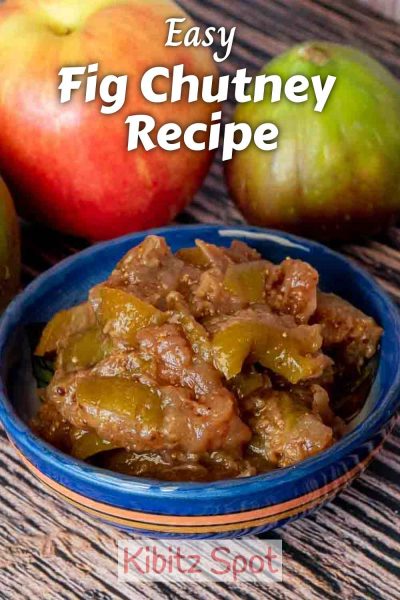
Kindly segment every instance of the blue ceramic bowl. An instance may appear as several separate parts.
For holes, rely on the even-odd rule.
[[[173,483],[129,477],[90,466],[58,451],[34,435],[26,423],[38,407],[25,328],[31,324],[49,320],[55,312],[80,302],[86,298],[89,288],[106,278],[119,259],[133,246],[141,242],[149,232],[131,235],[92,247],[64,261],[41,276],[13,301],[4,315],[0,327],[0,417],[11,442],[26,465],[49,489],[84,511],[123,528],[155,536],[194,537],[227,537],[263,532],[307,513],[329,500],[365,468],[384,439],[399,403],[400,374],[399,369],[400,324],[398,311],[391,301],[369,276],[346,259],[319,244],[289,235],[250,227],[183,226],[162,229],[155,232],[166,237],[173,250],[192,245],[196,237],[218,245],[229,245],[233,239],[242,239],[257,249],[268,259],[277,262],[288,256],[303,259],[312,264],[320,273],[322,289],[341,295],[373,317],[384,329],[377,375],[364,409],[346,436],[331,448],[295,466],[248,478],[208,483]]]

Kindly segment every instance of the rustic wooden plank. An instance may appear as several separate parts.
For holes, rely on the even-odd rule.
[[[96,600],[143,597],[155,599],[164,596],[172,598],[249,598],[296,599],[379,598],[390,600],[400,598],[398,582],[399,573],[400,428],[396,427],[383,450],[364,475],[339,497],[317,513],[271,534],[284,542],[284,582],[267,589],[255,583],[233,588],[222,584],[185,587],[166,582],[158,585],[143,585],[139,588],[116,582],[116,542],[127,535],[92,520],[48,494],[24,468],[1,433],[0,447],[0,598],[21,599],[35,596],[46,599],[86,598]],[[249,3],[238,0],[182,0],[181,4],[202,24],[238,26],[237,37],[231,59],[222,65],[222,73],[231,73],[246,65],[254,74],[272,56],[297,42],[312,38],[321,38],[358,45],[386,63],[400,78],[400,26],[381,18],[354,2],[339,0],[313,2],[309,0],[253,0]],[[374,275],[400,303],[400,228],[394,227],[375,240],[356,241],[340,248]],[[191,206],[178,218],[178,222],[199,222],[239,223],[243,220],[228,197],[224,183],[221,163],[218,157],[202,189]],[[85,242],[24,225],[24,284],[60,259],[85,247]],[[226,107],[226,120],[233,112],[231,104]]]
[[[361,0],[363,3],[373,10],[380,13],[391,19],[398,21],[400,21],[400,4],[399,0]]]

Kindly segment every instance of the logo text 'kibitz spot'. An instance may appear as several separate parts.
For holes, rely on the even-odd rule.
[[[282,542],[278,540],[262,540],[251,538],[232,540],[189,540],[185,541],[173,540],[153,540],[142,538],[138,540],[128,540],[118,541],[118,579],[126,581],[155,581],[159,580],[184,581],[220,581],[236,583],[243,581],[260,581],[272,583],[282,581]]]

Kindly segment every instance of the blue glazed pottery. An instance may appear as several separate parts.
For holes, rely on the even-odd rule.
[[[94,246],[62,262],[38,278],[19,295],[8,308],[0,323],[0,418],[11,442],[26,465],[50,490],[82,510],[117,526],[151,536],[166,537],[235,537],[263,532],[310,512],[331,498],[363,470],[377,451],[389,429],[399,403],[400,320],[397,308],[369,276],[345,258],[321,245],[287,234],[250,227],[199,226],[173,227],[135,234]],[[53,448],[33,434],[27,423],[38,407],[26,329],[31,324],[47,321],[58,311],[83,301],[92,286],[106,278],[119,259],[132,247],[141,242],[150,232],[165,236],[173,251],[193,245],[196,238],[227,247],[233,239],[241,239],[257,249],[270,261],[279,262],[288,256],[305,260],[319,271],[321,289],[342,296],[373,317],[384,329],[376,378],[364,408],[353,424],[349,433],[331,448],[297,465],[253,477],[208,483],[174,483],[134,478],[100,469],[74,459]]]

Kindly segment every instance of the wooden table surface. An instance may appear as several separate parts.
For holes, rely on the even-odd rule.
[[[265,588],[255,583],[233,588],[218,584],[187,587],[167,582],[140,586],[118,584],[116,578],[116,542],[127,535],[93,520],[49,495],[26,470],[6,441],[4,434],[0,433],[0,598],[84,599],[109,600],[116,598],[238,598],[333,599],[400,598],[400,536],[400,430],[397,426],[374,462],[356,482],[336,499],[314,515],[303,519],[274,532],[274,536],[283,540],[284,582]],[[320,38],[357,45],[381,60],[400,78],[400,25],[387,21],[355,2],[339,0],[313,2],[309,0],[182,0],[182,4],[199,24],[237,26],[237,35],[232,56],[223,66],[224,72],[231,73],[245,65],[255,73],[270,57],[303,40]],[[378,238],[345,246],[340,249],[373,273],[384,287],[400,302],[400,228],[393,228]],[[179,219],[180,223],[199,222],[237,223],[242,221],[229,200],[224,185],[220,161],[216,161],[204,186],[189,209]],[[60,239],[60,235],[24,226],[24,284],[65,256],[85,246],[83,241]],[[232,106],[226,110],[228,117]]]

